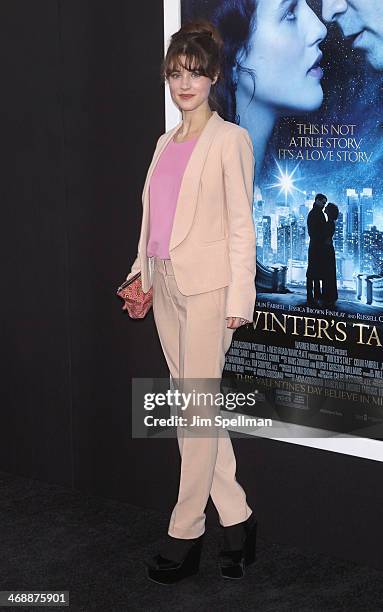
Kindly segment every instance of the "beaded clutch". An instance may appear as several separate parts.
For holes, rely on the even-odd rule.
[[[124,282],[117,290],[116,294],[124,300],[123,310],[126,310],[131,318],[144,318],[152,305],[153,295],[152,286],[147,293],[143,292],[141,280],[141,272],[139,272],[132,277]]]

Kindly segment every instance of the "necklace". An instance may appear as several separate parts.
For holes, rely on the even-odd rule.
[[[212,112],[209,118],[203,127],[198,133],[198,134],[187,140],[179,141],[178,144],[180,144],[184,142],[188,142],[189,140],[193,140],[196,138],[198,138],[204,129],[207,123],[213,114]],[[177,140],[176,139],[182,127],[182,125],[173,137],[173,141],[177,144]]]
[[[179,131],[178,131],[173,138],[173,141],[177,144],[181,144],[185,142],[188,142],[195,139],[199,136],[201,132],[200,132],[196,135],[191,138],[186,139],[188,140],[177,141],[176,138],[179,133]]]

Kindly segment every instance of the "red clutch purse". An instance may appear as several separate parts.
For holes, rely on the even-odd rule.
[[[139,272],[132,277],[124,282],[117,290],[117,295],[124,300],[123,310],[127,310],[130,317],[133,318],[144,318],[152,305],[153,297],[152,286],[147,293],[143,292],[141,280],[141,272]]]

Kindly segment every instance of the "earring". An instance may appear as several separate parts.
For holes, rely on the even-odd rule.
[[[233,69],[233,76],[232,80],[234,89],[235,91],[237,89],[238,81],[238,73],[237,68],[238,64],[237,61]]]

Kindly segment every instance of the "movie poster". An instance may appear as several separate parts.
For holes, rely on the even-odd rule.
[[[257,236],[257,299],[253,323],[237,330],[223,372],[236,384],[246,381],[257,387],[259,400],[255,413],[259,415],[274,415],[282,421],[309,425],[325,430],[356,433],[366,437],[381,438],[383,359],[383,105],[382,88],[383,66],[383,4],[377,0],[356,0],[340,3],[331,0],[315,1],[247,0],[234,2],[181,0],[181,21],[204,16],[217,26],[224,40],[226,77],[216,94],[225,118],[245,127],[252,137],[256,163],[253,215]],[[323,194],[327,198],[315,201],[316,194]]]

